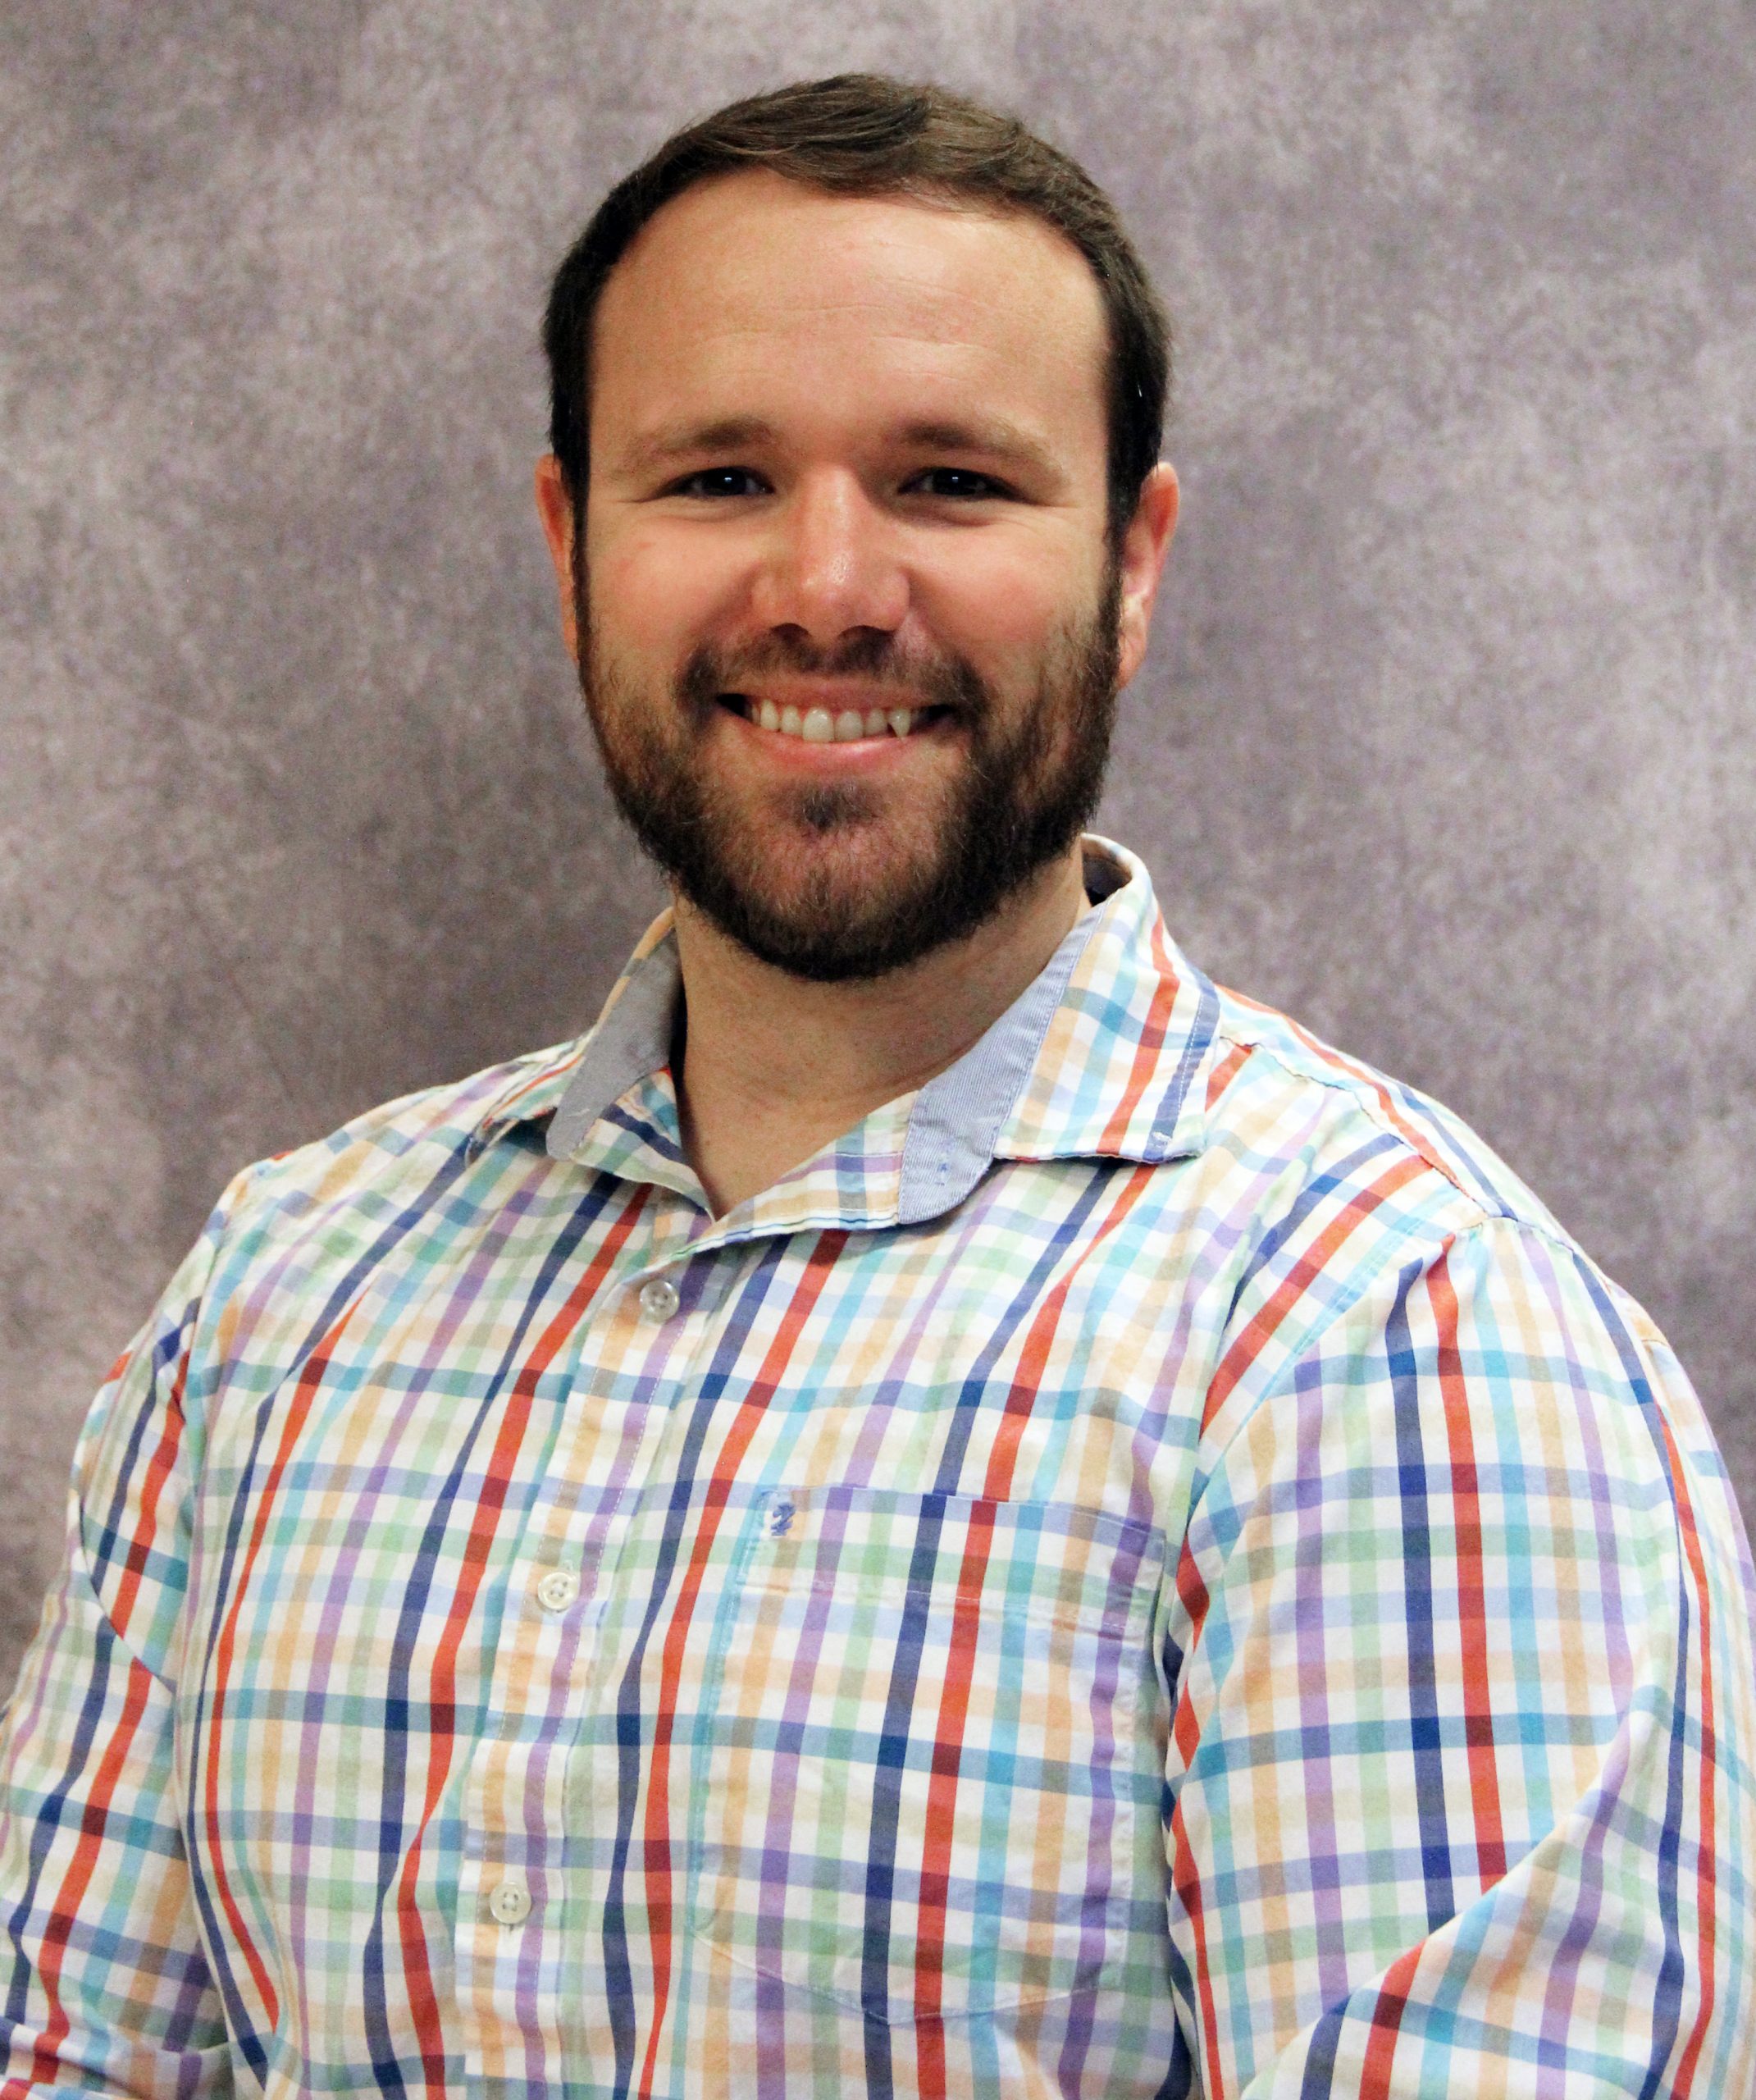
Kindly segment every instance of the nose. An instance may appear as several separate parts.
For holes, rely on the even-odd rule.
[[[823,647],[860,629],[892,632],[901,626],[909,603],[908,582],[892,524],[853,474],[838,471],[803,476],[773,515],[773,535],[754,582],[752,611],[757,623],[770,631],[785,628]]]

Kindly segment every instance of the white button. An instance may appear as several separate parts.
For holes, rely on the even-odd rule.
[[[638,1294],[642,1318],[651,1323],[659,1323],[671,1318],[677,1311],[680,1301],[676,1285],[668,1278],[654,1278],[642,1285]]]
[[[573,1571],[563,1568],[551,1568],[544,1573],[536,1583],[534,1593],[538,1603],[544,1610],[551,1613],[559,1613],[567,1609],[578,1596],[581,1586],[579,1576]]]
[[[510,1926],[522,1923],[529,1914],[532,1904],[529,1892],[521,1880],[509,1877],[499,1883],[490,1896],[487,1906],[490,1916],[501,1925]]]

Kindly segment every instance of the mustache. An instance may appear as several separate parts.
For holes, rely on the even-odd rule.
[[[986,712],[991,702],[987,686],[974,666],[956,655],[929,655],[899,647],[892,636],[878,630],[861,630],[824,649],[805,637],[777,632],[742,646],[726,649],[705,643],[691,654],[677,680],[677,696],[697,712],[705,709],[723,693],[739,692],[766,673],[781,672],[802,677],[859,678],[908,694],[914,705],[944,705],[973,715]]]

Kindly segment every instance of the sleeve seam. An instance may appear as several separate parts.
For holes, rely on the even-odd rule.
[[[85,1543],[85,1514],[82,1492],[77,1484],[70,1488],[70,1571],[82,1583],[110,1638],[120,1653],[138,1666],[173,1700],[178,1696],[177,1682],[149,1664],[119,1628],[98,1585]]]
[[[1233,1446],[1265,1405],[1287,1396],[1300,1368],[1384,1278],[1389,1264],[1380,1263],[1367,1270],[1316,1331],[1307,1336],[1280,1374],[1263,1389],[1233,1428],[1202,1472],[1197,1490],[1192,1497],[1182,1536],[1186,1540],[1210,1484],[1223,1469]],[[1479,1211],[1475,1218],[1432,1238],[1424,1235],[1412,1225],[1402,1229],[1398,1252],[1424,1244],[1430,1249],[1421,1264],[1425,1269],[1462,1241],[1476,1239],[1496,1224],[1510,1222],[1522,1228],[1525,1221],[1506,1218]]]

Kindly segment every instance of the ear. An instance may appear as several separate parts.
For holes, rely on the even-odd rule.
[[[1133,517],[1124,534],[1120,552],[1120,595],[1119,614],[1119,684],[1125,686],[1138,671],[1146,654],[1152,613],[1179,514],[1180,489],[1174,468],[1162,461],[1147,476]]]
[[[535,490],[537,511],[556,574],[559,596],[562,633],[569,654],[577,663],[579,650],[573,582],[574,505],[559,463],[552,453],[539,459],[535,471]]]

